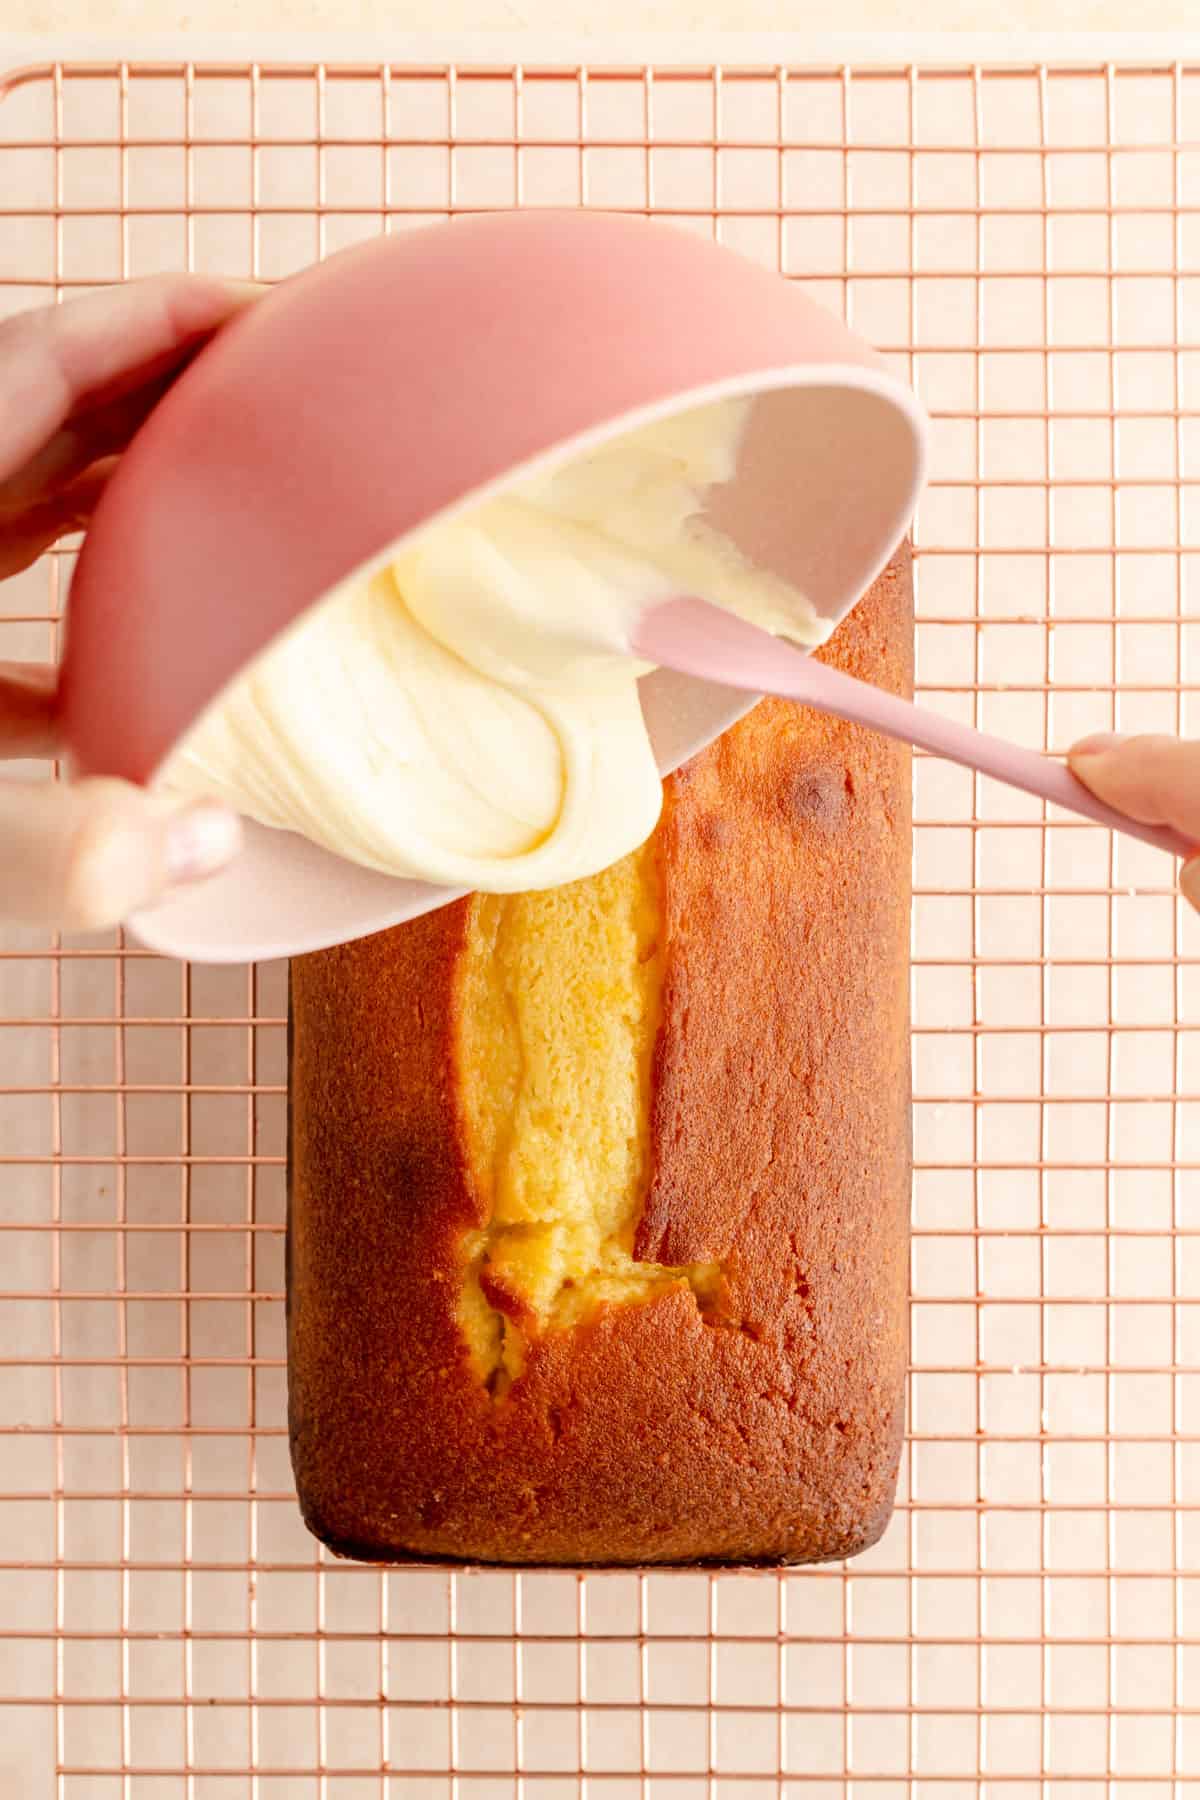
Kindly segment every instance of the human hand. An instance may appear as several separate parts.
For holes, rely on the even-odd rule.
[[[1084,739],[1069,752],[1070,766],[1077,777],[1101,800],[1142,822],[1170,825],[1198,843],[1197,855],[1184,864],[1180,877],[1180,891],[1193,907],[1200,911],[1200,742],[1156,734],[1124,737],[1102,734]]]
[[[200,276],[170,275],[135,281],[0,321],[0,581],[26,568],[64,534],[84,529],[121,452],[193,353],[228,318],[262,290]],[[186,805],[118,780],[90,778],[72,784],[0,780],[0,918],[85,930],[111,926],[175,886],[213,873],[231,859],[242,842],[238,815],[216,804]],[[56,671],[50,666],[0,663],[0,759],[54,757],[61,749],[56,720]]]

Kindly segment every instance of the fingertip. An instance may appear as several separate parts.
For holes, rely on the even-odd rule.
[[[1108,753],[1127,741],[1125,734],[1101,732],[1089,735],[1075,744],[1067,753],[1069,762],[1073,763],[1078,759],[1083,759]]]
[[[1200,854],[1185,864],[1181,872],[1179,884],[1181,893],[1194,910],[1200,911]]]
[[[239,815],[227,808],[211,802],[194,806],[170,819],[165,827],[164,864],[168,884],[174,886],[201,880],[225,867],[237,854],[243,842],[243,829]]]
[[[167,278],[164,283],[164,297],[180,343],[197,336],[202,338],[217,329],[231,317],[268,291],[269,284],[232,277],[178,274]]]
[[[164,814],[142,791],[104,784],[77,830],[66,860],[59,910],[68,929],[83,931],[105,929],[162,899],[168,891],[214,874],[237,854],[242,842],[242,823],[234,812],[209,802]]]

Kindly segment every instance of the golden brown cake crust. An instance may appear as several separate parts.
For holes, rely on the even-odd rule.
[[[863,730],[770,700],[670,780],[656,840],[664,921],[662,1011],[652,1079],[650,1179],[635,1254],[660,1263],[720,1262],[725,1276],[722,1306],[703,1317],[686,1285],[531,1340],[525,1372],[500,1401],[480,1381],[458,1323],[462,1233],[484,1223],[471,1182],[456,1078],[455,1017],[470,902],[292,965],[289,1377],[293,1461],[306,1522],[337,1551],[371,1559],[422,1557],[556,1564],[839,1559],[873,1543],[890,1517],[902,1431],[906,1359],[910,1128],[908,957],[911,819],[908,751]],[[912,687],[912,588],[908,551],[902,552],[822,653],[840,667],[899,693]]]

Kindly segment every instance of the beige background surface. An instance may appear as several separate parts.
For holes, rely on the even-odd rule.
[[[111,37],[137,31],[202,33],[267,29],[403,32],[411,39],[435,33],[479,32],[508,35],[523,29],[608,39],[615,33],[720,31],[785,32],[830,30],[904,32],[916,28],[1000,32],[1015,29],[1044,31],[1196,28],[1197,0],[1035,0],[857,0],[841,0],[833,20],[825,0],[612,0],[600,6],[595,0],[442,0],[399,10],[393,0],[193,0],[109,0],[101,10],[90,0],[5,0],[2,23],[11,32],[80,32]]]

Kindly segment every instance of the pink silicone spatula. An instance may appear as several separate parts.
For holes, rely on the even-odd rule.
[[[1198,847],[1170,827],[1142,823],[1100,802],[1066,767],[1048,757],[938,715],[827,666],[805,652],[700,599],[687,597],[658,602],[645,610],[631,633],[631,648],[648,661],[721,685],[798,700],[842,719],[861,724],[992,777],[1182,858],[1193,856]]]

